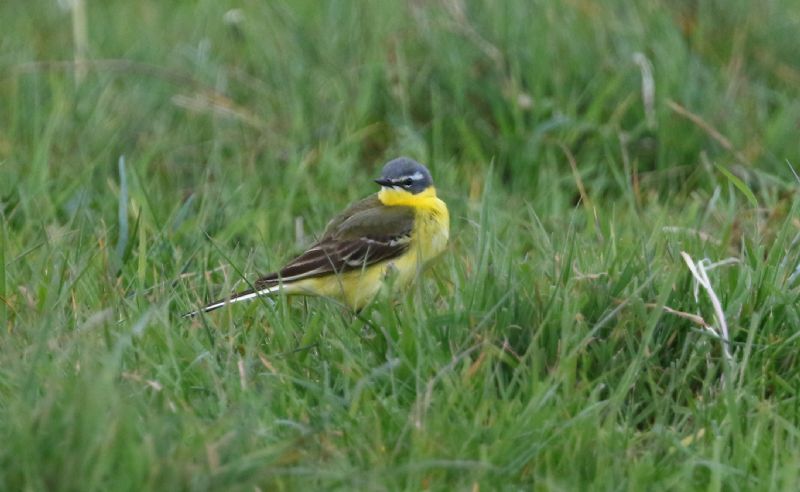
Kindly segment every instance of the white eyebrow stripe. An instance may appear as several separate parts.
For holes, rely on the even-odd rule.
[[[409,178],[416,181],[421,180],[425,177],[424,176],[419,170],[412,175]]]

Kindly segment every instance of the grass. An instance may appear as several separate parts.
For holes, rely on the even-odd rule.
[[[797,328],[800,324],[800,186],[790,167],[798,168],[800,15],[791,0],[713,2],[460,2],[87,2],[84,22],[54,1],[0,4],[6,32],[0,40],[0,411],[0,489],[13,490],[385,490],[583,490],[794,490],[800,478],[800,375]],[[326,300],[254,302],[186,322],[178,314],[272,269],[306,246],[333,213],[374,188],[371,179],[386,159],[405,154],[428,163],[452,215],[453,240],[448,252],[410,293],[387,293],[356,317]],[[698,286],[680,252],[697,261],[730,261],[709,271],[710,286],[730,330],[730,360],[725,357],[712,298]]]

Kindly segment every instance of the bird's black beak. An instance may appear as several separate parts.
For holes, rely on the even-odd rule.
[[[381,177],[382,178],[375,179],[374,182],[382,186],[386,186],[388,187],[392,186],[392,182],[390,179]]]

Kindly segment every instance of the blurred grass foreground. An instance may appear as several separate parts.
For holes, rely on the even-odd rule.
[[[796,0],[744,1],[457,0],[389,2],[8,0],[0,4],[0,456],[0,490],[796,490],[800,479],[800,334],[800,177],[800,10]],[[428,164],[451,211],[453,237],[448,252],[410,293],[382,297],[356,316],[323,299],[249,303],[187,322],[176,315],[246,284],[306,247],[334,212],[369,192],[382,163],[401,154]]]

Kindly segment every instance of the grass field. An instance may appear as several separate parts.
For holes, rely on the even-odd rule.
[[[800,481],[800,199],[800,138],[800,12],[795,1],[468,1],[91,1],[71,12],[67,1],[0,1],[0,322],[0,490],[28,490],[639,490],[796,490]],[[409,293],[387,292],[357,316],[324,299],[240,304],[195,320],[182,320],[179,313],[238,288],[302,250],[337,210],[370,192],[383,162],[401,154],[428,163],[452,215],[451,248]]]

